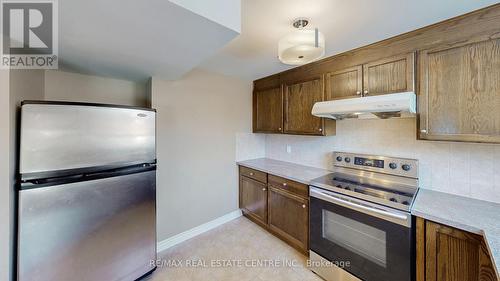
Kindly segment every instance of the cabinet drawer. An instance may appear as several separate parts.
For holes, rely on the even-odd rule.
[[[269,175],[268,180],[269,184],[277,188],[279,188],[290,192],[297,195],[307,198],[309,195],[309,189],[307,185],[276,176],[272,175]]]
[[[240,166],[240,175],[242,175],[253,179],[259,181],[263,183],[267,183],[267,174],[263,172],[252,169],[246,167]]]

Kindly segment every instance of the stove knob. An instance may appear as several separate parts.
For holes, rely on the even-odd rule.
[[[398,201],[394,198],[393,198],[388,199],[392,202],[396,202]]]
[[[409,202],[407,201],[403,201],[402,204],[405,205],[409,205]]]
[[[349,157],[345,157],[344,160],[346,163],[350,163],[351,159]]]
[[[402,167],[403,170],[405,171],[409,171],[411,168],[411,166],[407,164],[403,164]]]
[[[390,168],[392,169],[396,169],[397,168],[397,164],[393,162],[392,161],[389,165]]]
[[[348,186],[347,186],[343,189],[347,190],[351,190],[352,189]]]
[[[342,161],[342,157],[341,156],[337,156],[336,159],[339,163],[340,162]]]
[[[343,187],[339,184],[337,185],[336,186],[336,187],[341,188]]]

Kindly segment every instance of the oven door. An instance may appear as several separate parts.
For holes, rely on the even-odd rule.
[[[335,264],[343,264],[343,269],[360,279],[370,281],[408,281],[413,280],[414,273],[413,242],[413,236],[411,214],[318,188],[310,187],[310,248],[314,252]]]

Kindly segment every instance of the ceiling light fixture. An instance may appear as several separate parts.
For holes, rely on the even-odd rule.
[[[293,26],[296,30],[284,37],[279,41],[278,49],[279,59],[282,63],[290,65],[302,65],[316,60],[324,56],[325,52],[325,39],[323,34],[317,28],[313,29],[308,29],[304,28],[308,25],[309,20],[304,18],[294,19]]]

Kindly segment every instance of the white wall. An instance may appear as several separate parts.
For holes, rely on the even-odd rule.
[[[250,155],[246,152],[236,153],[237,136],[247,136],[251,131],[252,110],[251,82],[199,70],[194,70],[180,80],[170,81],[152,80],[152,106],[157,109],[157,146],[158,168],[157,198],[158,206],[158,237],[160,241],[238,209],[238,180],[237,167],[235,163],[236,155]]]
[[[9,90],[9,70],[0,70],[0,156],[1,154],[0,161],[0,280],[9,280],[10,278],[9,266],[10,262],[10,236],[11,212],[10,207],[11,203],[10,186],[10,159],[8,155],[10,154],[9,147],[10,141]]]
[[[489,201],[500,202],[500,145],[464,143],[421,141],[416,141],[416,120],[412,119],[365,120],[344,120],[337,122],[337,136],[325,137],[311,137],[276,135],[266,135],[266,157],[328,169],[332,167],[334,159],[331,151],[340,151],[415,158],[420,162],[420,187]],[[292,151],[289,155],[286,151],[287,144],[291,146]]]
[[[35,70],[0,70],[0,155],[2,155],[0,162],[0,280],[10,280],[14,277],[12,269],[15,261],[13,258],[13,249],[14,245],[13,240],[15,234],[13,226],[14,220],[15,196],[16,192],[15,181],[15,176],[17,172],[17,149],[18,107],[23,99],[43,99],[43,71]]]
[[[87,75],[69,72],[49,70],[45,72],[45,99],[48,100],[86,102],[114,104],[148,107],[150,106],[150,98],[147,89],[146,81],[143,83],[97,76]]]

